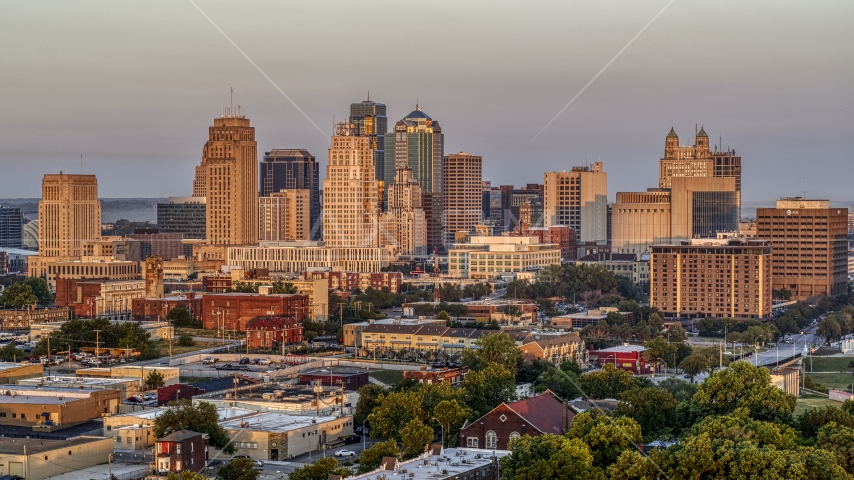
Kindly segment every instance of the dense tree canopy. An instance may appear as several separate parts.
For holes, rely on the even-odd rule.
[[[219,425],[219,419],[216,407],[212,404],[203,401],[194,403],[188,400],[178,400],[170,404],[165,411],[156,417],[154,425],[154,434],[156,438],[175,431],[185,430],[208,434],[210,438],[210,445],[221,450],[227,454],[235,453],[235,448],[225,429]]]
[[[716,371],[700,385],[693,399],[699,405],[716,414],[727,414],[739,408],[746,408],[754,419],[769,421],[790,422],[797,398],[777,388],[770,383],[770,375],[767,369],[754,366],[746,362],[735,362],[730,368]]]

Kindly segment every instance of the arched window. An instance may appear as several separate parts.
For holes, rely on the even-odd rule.
[[[497,447],[497,436],[494,431],[488,431],[486,435],[486,448],[489,449],[496,449]]]
[[[511,442],[515,439],[520,437],[520,435],[519,433],[514,431],[514,432],[511,433],[509,438]]]

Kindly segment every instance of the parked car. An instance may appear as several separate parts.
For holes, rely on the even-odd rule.
[[[239,364],[242,365],[246,365],[250,363],[250,359],[248,357],[244,357],[239,360]]]
[[[352,457],[356,455],[355,451],[344,449],[335,452],[335,456],[342,457]]]
[[[213,364],[214,362],[214,358],[212,357],[207,357],[202,360],[202,364],[205,365]]]
[[[254,466],[257,467],[262,467],[266,464],[263,461],[259,460],[255,460],[254,462]]]
[[[261,359],[259,358],[253,358],[250,363],[253,365],[258,365]]]
[[[268,365],[272,363],[272,361],[268,358],[262,358],[261,360],[260,358],[258,364],[261,365]]]

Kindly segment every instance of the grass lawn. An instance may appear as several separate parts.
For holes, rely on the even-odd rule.
[[[206,381],[211,380],[211,377],[198,377],[184,376],[180,376],[179,378],[179,382],[184,384],[197,383]]]
[[[174,342],[172,348],[172,356],[176,355],[214,347],[220,345],[220,343],[215,341],[207,342],[196,341],[194,345],[190,346],[182,346]],[[169,352],[169,343],[165,341],[154,342],[155,346],[160,349],[161,355],[168,356]]]
[[[368,374],[375,379],[386,384],[391,385],[395,384],[403,380],[403,371],[397,370],[380,370],[376,371],[373,371]]]
[[[176,338],[185,333],[195,337],[220,338],[220,336],[217,330],[210,330],[191,328],[177,327],[179,328],[175,328],[175,336]]]
[[[848,363],[854,360],[854,356],[847,356],[843,357],[808,357],[803,359],[806,372],[818,383],[826,387],[836,389],[845,389],[854,382],[854,378],[848,365]],[[822,372],[840,372],[838,373],[820,373]]]
[[[802,396],[797,401],[794,411],[794,416],[796,417],[808,409],[824,407],[829,405],[838,406],[843,405],[839,402],[830,400],[826,397],[812,396]]]

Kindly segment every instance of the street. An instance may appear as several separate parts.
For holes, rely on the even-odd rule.
[[[823,343],[822,339],[815,334],[817,326],[812,325],[804,329],[804,335],[798,334],[792,336],[793,344],[783,343],[779,343],[769,349],[768,351],[759,353],[755,359],[751,358],[747,360],[758,365],[763,365],[767,366],[776,365],[779,359],[789,358],[798,353],[806,356],[814,345],[818,346]]]

